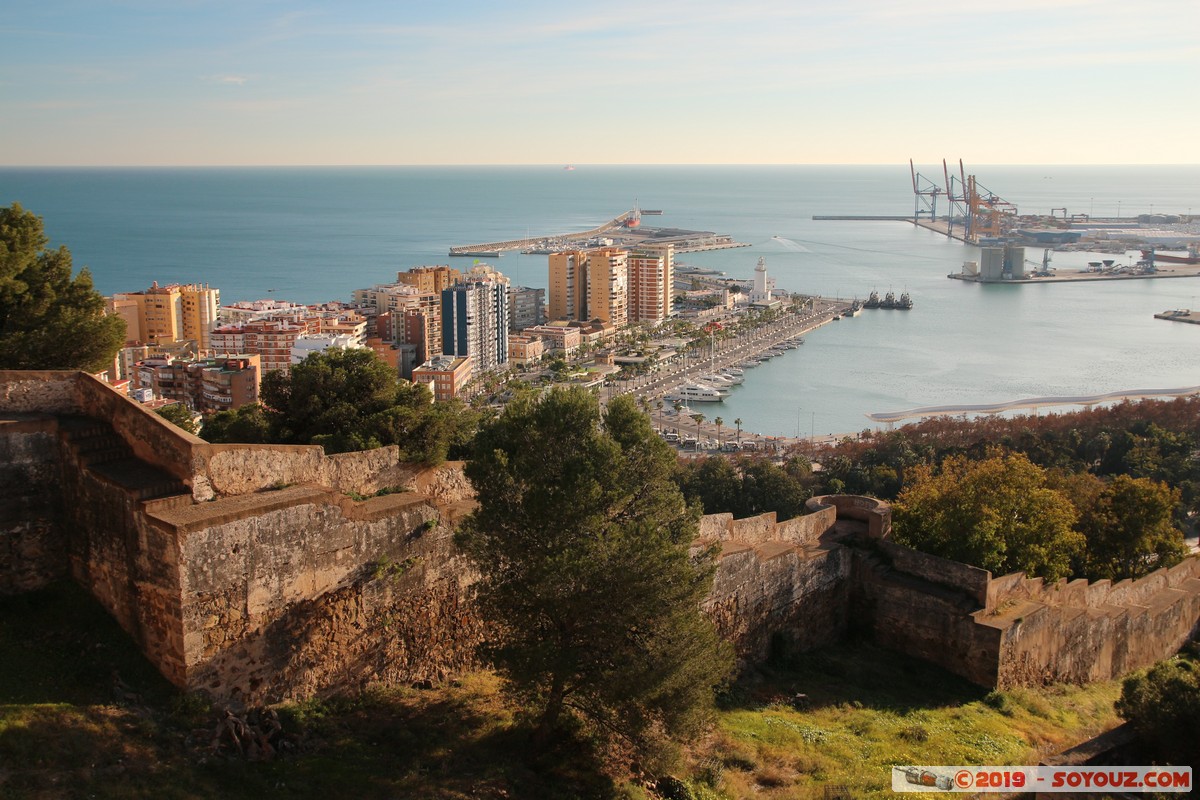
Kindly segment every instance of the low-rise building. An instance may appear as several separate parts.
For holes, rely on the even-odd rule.
[[[181,403],[193,410],[203,413],[234,409],[258,401],[261,378],[260,358],[252,353],[195,360],[189,359],[149,358],[138,362],[131,378],[131,394]]]
[[[425,384],[431,391],[436,402],[443,402],[460,396],[464,388],[473,376],[473,364],[470,356],[454,356],[438,355],[413,370],[413,382]]]
[[[218,354],[256,354],[261,357],[262,371],[281,370],[285,372],[290,371],[292,347],[297,338],[308,331],[304,325],[280,320],[262,320],[239,325],[223,326],[211,331],[212,350]]]
[[[356,342],[353,336],[346,334],[321,333],[319,334],[303,334],[297,337],[292,346],[290,354],[290,361],[292,365],[299,364],[311,354],[333,350],[361,349],[364,345]]]
[[[521,333],[525,336],[537,336],[546,340],[549,349],[561,351],[565,354],[571,354],[578,349],[581,343],[581,332],[579,328],[569,326],[565,323],[556,323],[552,322],[545,325],[531,327],[526,329]]]
[[[509,339],[509,362],[520,366],[539,361],[545,353],[545,342],[540,336],[512,335]]]

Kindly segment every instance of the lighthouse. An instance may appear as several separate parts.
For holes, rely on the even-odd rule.
[[[751,304],[770,304],[772,300],[772,291],[774,287],[774,281],[768,278],[764,257],[760,257],[755,268],[754,283],[750,298]]]

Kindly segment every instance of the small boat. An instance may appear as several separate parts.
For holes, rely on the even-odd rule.
[[[713,386],[719,389],[731,387],[735,383],[731,378],[714,373],[700,376],[698,379],[699,382]]]
[[[744,377],[740,370],[739,370],[737,374],[732,374],[724,370],[717,373],[718,376],[726,380],[727,383],[731,385],[741,385],[744,381]]]

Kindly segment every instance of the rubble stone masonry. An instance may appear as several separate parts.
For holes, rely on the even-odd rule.
[[[472,571],[453,545],[453,528],[474,503],[459,463],[421,471],[399,462],[396,447],[326,457],[320,447],[212,445],[181,431],[85,374],[60,372],[0,372],[0,594],[27,592],[69,575],[88,589],[172,682],[232,705],[255,705],[385,683],[436,680],[470,666],[484,631],[471,606]],[[772,513],[738,521],[725,513],[703,517],[694,554],[715,553],[718,568],[705,609],[745,663],[833,643],[853,629],[890,648],[928,660],[986,687],[1108,679],[1167,656],[1194,634],[1200,615],[1200,562],[1195,558],[1137,581],[1045,584],[1019,574],[993,578],[988,572],[898,546],[890,540],[890,508],[884,503],[864,497],[834,496],[811,499],[807,515],[780,523]]]

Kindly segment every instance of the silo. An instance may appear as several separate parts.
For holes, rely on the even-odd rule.
[[[981,278],[985,281],[1001,281],[1004,268],[1004,247],[983,247],[981,251]]]
[[[962,276],[970,278],[978,278],[979,274],[979,263],[976,261],[964,261],[962,268]]]
[[[1010,273],[1013,279],[1020,279],[1025,277],[1025,247],[1011,245],[1005,248],[1005,270]]]

